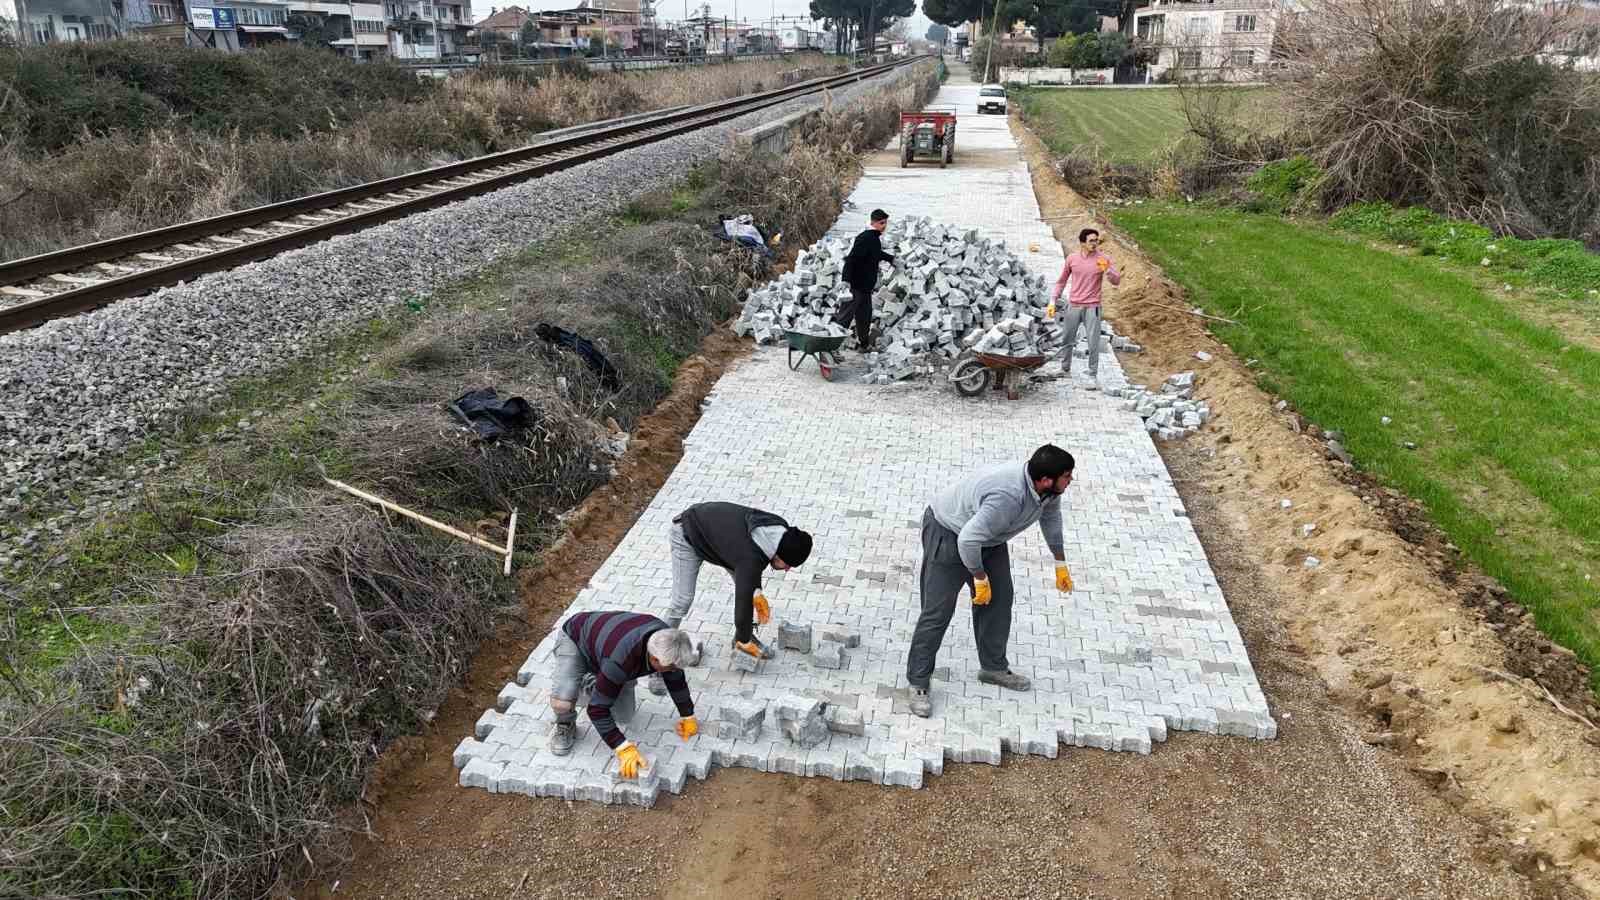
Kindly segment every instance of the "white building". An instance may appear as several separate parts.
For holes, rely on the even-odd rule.
[[[471,27],[470,8],[466,1],[437,3],[432,0],[388,0],[382,5],[387,26],[387,49],[390,56],[399,59],[433,59],[459,54],[467,29]]]
[[[12,27],[23,43],[37,44],[107,40],[121,37],[127,28],[119,5],[114,5],[108,0],[11,0],[0,7],[0,16],[13,21]]]
[[[1199,77],[1232,80],[1257,80],[1271,56],[1275,29],[1285,8],[1283,0],[1216,0],[1208,2],[1158,0],[1152,5],[1136,10],[1134,22],[1134,45],[1145,50],[1150,57],[1149,74],[1152,79],[1173,68]]]

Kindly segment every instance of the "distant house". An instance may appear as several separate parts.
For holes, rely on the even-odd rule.
[[[0,15],[15,21],[15,30],[23,43],[38,44],[108,40],[122,37],[128,28],[119,4],[114,5],[108,0],[12,0],[4,7],[0,7]]]
[[[1171,70],[1199,77],[1235,81],[1258,79],[1272,55],[1275,31],[1286,9],[1282,0],[1215,0],[1211,2],[1188,0],[1160,0],[1134,12],[1134,48],[1147,58],[1150,77],[1156,78]]]

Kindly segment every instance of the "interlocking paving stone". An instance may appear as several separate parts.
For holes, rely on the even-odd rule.
[[[722,765],[918,788],[948,760],[998,764],[1002,751],[1055,757],[1062,745],[1147,754],[1171,729],[1271,739],[1276,730],[1243,643],[1170,477],[1136,414],[1070,378],[1035,385],[1013,402],[997,396],[964,401],[946,386],[912,383],[874,387],[787,370],[783,350],[767,348],[728,372],[718,383],[668,482],[570,608],[666,611],[672,584],[667,530],[672,517],[693,502],[717,498],[766,508],[811,531],[817,542],[809,564],[794,573],[769,573],[764,586],[776,618],[823,637],[840,626],[861,636],[844,670],[819,668],[808,653],[787,650],[747,671],[733,668],[732,579],[712,565],[702,569],[695,606],[683,626],[706,646],[702,665],[686,670],[704,731],[685,744],[672,732],[678,716],[669,699],[637,688],[638,711],[622,728],[651,763],[638,783],[619,782],[614,757],[580,714],[577,743],[569,757],[549,754],[549,683],[556,637],[543,640],[454,753],[461,784],[486,790],[645,805]],[[1063,501],[1066,552],[1077,589],[1066,596],[1054,590],[1053,561],[1035,528],[1011,542],[1016,596],[1009,662],[1035,686],[1017,693],[977,682],[978,663],[965,596],[949,629],[934,674],[931,719],[912,717],[903,666],[917,613],[921,515],[931,495],[963,474],[997,460],[1020,460],[1045,441],[1059,443],[1076,455],[1079,476]],[[926,215],[1002,238],[1035,270],[1054,280],[1063,259],[1038,211],[1025,165],[1014,154],[1009,165],[986,168],[959,161],[948,169],[868,168],[834,233],[853,236],[876,205],[895,215]],[[792,744],[783,734],[780,703],[812,709],[821,701],[851,709],[862,733],[832,731],[814,748]],[[1002,118],[963,117],[962,147],[1016,153]],[[1114,355],[1102,354],[1100,376],[1105,388],[1126,383]],[[938,100],[970,107],[976,87],[947,87]],[[748,734],[737,711],[771,709]],[[759,631],[768,645],[780,645],[776,623]]]

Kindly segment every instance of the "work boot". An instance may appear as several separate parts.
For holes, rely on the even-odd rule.
[[[1086,390],[1093,391],[1097,391],[1100,389],[1097,372],[1091,370],[1088,374],[1088,383],[1086,386]]]
[[[928,689],[912,687],[909,707],[912,714],[916,716],[926,718],[931,715],[931,697]]]
[[[978,678],[980,682],[997,685],[1007,689],[1023,691],[1031,690],[1031,681],[1026,677],[1008,670],[1000,672],[985,670],[980,670]]]
[[[748,642],[741,642],[735,639],[733,643],[734,649],[760,659],[772,659],[776,656],[772,650],[760,642],[758,638],[752,636]]]
[[[571,753],[576,741],[576,727],[575,722],[555,722],[548,749],[556,756],[565,756]]]
[[[647,683],[647,687],[650,693],[657,696],[663,696],[668,693],[668,689],[665,684],[664,679],[660,673],[652,673],[648,678]]]

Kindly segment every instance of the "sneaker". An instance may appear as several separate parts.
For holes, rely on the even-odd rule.
[[[576,726],[574,722],[557,722],[554,726],[549,746],[550,751],[556,756],[565,756],[571,753],[576,741]]]
[[[667,694],[668,690],[665,684],[664,679],[660,673],[652,673],[647,680],[647,687],[650,693],[657,696],[663,696]]]
[[[735,639],[733,643],[733,648],[756,658],[769,660],[775,658],[775,653],[753,636],[748,642],[741,642]]]
[[[925,688],[917,688],[913,686],[909,706],[912,714],[919,717],[926,718],[931,715],[931,700],[929,690]]]
[[[1026,677],[1007,670],[1003,672],[980,670],[978,678],[980,682],[997,685],[1011,690],[1026,691],[1031,689],[1031,681]]]
[[[1091,370],[1088,374],[1088,383],[1086,386],[1086,390],[1093,391],[1098,391],[1100,387],[1098,380],[1098,374]]]

